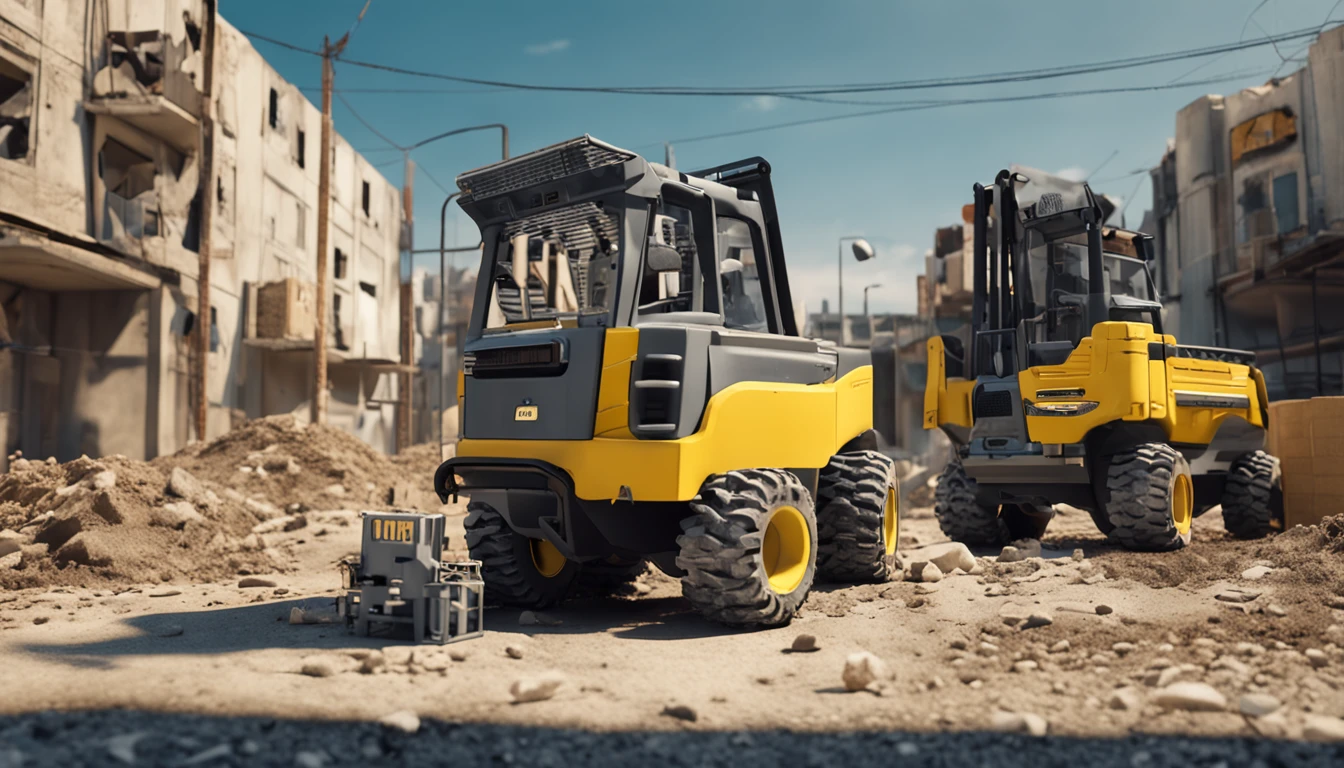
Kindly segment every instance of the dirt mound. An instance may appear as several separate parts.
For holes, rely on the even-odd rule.
[[[176,580],[208,581],[246,570],[275,570],[276,564],[264,550],[264,540],[252,533],[253,526],[280,513],[273,508],[201,481],[182,470],[172,471],[116,455],[102,460],[83,458],[63,464],[13,459],[10,472],[0,478],[0,588],[11,589],[41,586],[139,583]]]
[[[426,494],[432,491],[433,470],[437,467],[438,446],[418,446],[395,460],[376,451],[356,437],[337,428],[325,425],[304,425],[290,414],[253,420],[204,445],[195,444],[174,455],[154,459],[153,464],[162,467],[182,467],[197,476],[250,495],[258,493],[290,510],[343,508],[374,509],[432,505]]]

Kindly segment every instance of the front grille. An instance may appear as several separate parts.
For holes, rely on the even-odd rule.
[[[456,179],[463,196],[463,201],[484,199],[564,178],[594,169],[623,163],[635,157],[633,153],[610,146],[586,135],[526,155],[462,174]]]
[[[525,376],[552,376],[561,374],[565,368],[559,340],[547,344],[523,346],[500,347],[475,350],[471,375],[477,379]]]
[[[988,418],[1007,417],[1012,415],[1012,395],[1008,390],[992,391],[980,391],[976,396],[973,407],[973,418]]]

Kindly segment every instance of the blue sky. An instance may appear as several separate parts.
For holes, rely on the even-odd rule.
[[[870,295],[874,311],[914,311],[916,278],[936,228],[958,222],[972,184],[1013,163],[1081,176],[1091,173],[1096,190],[1133,199],[1125,215],[1136,227],[1151,198],[1147,175],[1124,175],[1159,162],[1179,108],[1206,92],[1229,92],[1262,82],[1296,52],[1306,41],[1206,58],[1039,82],[857,96],[874,101],[976,98],[1057,91],[1156,85],[1235,74],[1231,82],[1150,92],[988,105],[968,105],[845,120],[706,141],[676,141],[720,132],[871,109],[754,97],[663,97],[499,91],[337,65],[336,87],[369,122],[401,145],[455,128],[498,121],[509,124],[514,155],[585,133],[662,160],[662,141],[675,141],[677,166],[686,171],[760,154],[772,163],[795,293],[815,312],[824,296],[834,301],[836,242],[841,235],[864,235],[879,249],[876,262],[846,265],[847,310],[855,311],[864,284],[883,283]],[[540,84],[742,86],[905,80],[1085,63],[1208,46],[1321,24],[1329,15],[1344,20],[1344,5],[1331,0],[1139,0],[1106,3],[1059,0],[1025,3],[949,0],[934,2],[742,2],[442,2],[438,0],[374,0],[346,53],[352,59],[463,76]],[[234,26],[312,48],[347,31],[365,0],[220,0],[221,12]],[[498,159],[498,134],[477,133],[448,138],[414,153],[426,173],[451,190],[455,174]],[[416,247],[437,246],[441,193],[423,173],[416,182]],[[301,88],[320,84],[319,59],[254,41],[281,74]],[[336,128],[362,151],[387,147],[336,100]],[[478,235],[461,214],[448,223],[449,239],[470,246]],[[399,153],[370,151],[372,162],[395,161]],[[401,180],[400,165],[382,169],[395,184]]]

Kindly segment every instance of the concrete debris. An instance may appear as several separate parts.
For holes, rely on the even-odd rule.
[[[1164,708],[1188,711],[1224,711],[1227,706],[1226,698],[1214,688],[1204,683],[1192,682],[1176,682],[1158,690],[1154,698],[1155,703]]]
[[[1023,630],[1042,627],[1050,625],[1054,622],[1053,617],[1048,613],[1041,611],[1032,613],[1026,620],[1022,627]]]
[[[1113,691],[1106,704],[1111,710],[1137,711],[1141,708],[1143,699],[1140,690],[1133,686],[1126,686]]]
[[[1229,671],[1238,676],[1243,677],[1248,677],[1251,673],[1251,668],[1243,662],[1235,658],[1227,656],[1220,656],[1208,668],[1213,671],[1224,670]]]
[[[1137,650],[1137,646],[1135,644],[1127,642],[1118,642],[1111,645],[1111,650],[1122,657]]]
[[[311,656],[302,660],[301,673],[306,676],[323,678],[334,676],[338,671],[334,660],[328,657],[322,656]]]
[[[1025,560],[1027,556],[1020,551],[1016,546],[1008,545],[1003,547],[997,559],[998,563],[1010,563]]]
[[[1000,732],[1011,733],[1023,733],[1037,737],[1044,737],[1048,730],[1048,723],[1043,717],[1030,713],[1023,713],[998,710],[993,713],[990,724],[992,729]]]
[[[276,587],[277,583],[273,580],[260,577],[249,576],[240,579],[237,586],[240,588],[269,588]]]
[[[1321,741],[1344,741],[1344,719],[1330,716],[1314,715],[1309,715],[1304,719],[1303,737],[1310,740]]]
[[[20,567],[22,563],[23,555],[22,551],[14,551],[0,557],[0,570],[9,569],[16,569]]]
[[[914,562],[911,566],[911,580],[928,583],[940,582],[944,576],[942,569],[933,562]]]
[[[687,722],[695,722],[699,719],[696,710],[686,705],[677,704],[665,706],[661,712],[662,715],[670,717]]]
[[[189,523],[201,522],[205,520],[194,504],[188,501],[179,501],[165,504],[150,511],[150,524],[177,529],[181,529]]]
[[[1248,603],[1258,598],[1261,593],[1253,591],[1236,588],[1228,588],[1216,594],[1215,599],[1221,601],[1231,603]]]
[[[536,677],[522,678],[512,683],[509,691],[515,703],[526,703],[542,701],[552,698],[565,681],[565,677],[560,672],[550,671]]]
[[[421,720],[415,712],[408,710],[402,710],[385,715],[379,719],[379,723],[387,728],[409,734],[417,733],[421,725]]]
[[[793,641],[789,650],[798,653],[804,653],[813,652],[819,650],[815,636],[808,634],[799,634]]]
[[[1256,581],[1263,578],[1274,570],[1271,566],[1257,565],[1243,571],[1240,576],[1243,580]]]
[[[159,589],[151,590],[147,595],[152,598],[158,598],[176,596],[183,594],[180,589],[169,587],[164,587]]]
[[[167,487],[168,491],[181,498],[194,502],[204,497],[205,489],[201,482],[189,472],[181,467],[175,467],[171,470]]]
[[[1049,653],[1053,654],[1066,653],[1070,650],[1071,646],[1070,641],[1066,639],[1057,642],[1049,648]]]
[[[879,687],[886,684],[891,678],[890,670],[884,661],[872,653],[865,651],[860,651],[849,655],[846,659],[842,675],[842,680],[846,689],[850,691],[859,691],[868,689],[872,686]]]
[[[1279,605],[1270,603],[1265,609],[1265,612],[1276,617],[1283,617],[1287,615],[1286,610]]]
[[[1282,703],[1272,695],[1261,693],[1249,693],[1242,696],[1239,701],[1239,710],[1241,714],[1250,717],[1263,717],[1277,711],[1282,707]]]
[[[1319,649],[1312,648],[1305,651],[1305,656],[1313,668],[1322,668],[1330,664],[1330,660],[1326,653]]]
[[[976,567],[977,561],[966,545],[959,542],[947,542],[923,547],[910,553],[910,560],[915,563],[922,562],[933,563],[944,574],[951,574],[954,570],[959,568],[965,572],[969,572]]]
[[[1023,674],[1035,671],[1039,668],[1038,662],[1028,659],[1014,662],[1012,666],[1012,672]]]
[[[1003,548],[997,560],[1002,563],[1023,561],[1027,559],[1040,557],[1042,553],[1041,541],[1034,539],[1020,539]]]

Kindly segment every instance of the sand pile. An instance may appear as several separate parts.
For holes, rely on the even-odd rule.
[[[116,456],[100,460],[84,458],[63,464],[12,459],[10,472],[0,477],[0,588],[12,589],[37,586],[159,582],[177,579],[201,581],[225,577],[241,571],[275,570],[278,565],[252,527],[282,514],[275,508],[202,481],[183,470],[171,470]]]
[[[438,467],[438,446],[420,446],[394,459],[377,452],[356,437],[337,428],[324,425],[304,425],[288,414],[249,421],[208,444],[195,444],[178,453],[152,461],[157,467],[182,467],[197,476],[249,495],[260,494],[289,511],[341,508],[374,509],[397,507],[438,507],[432,496],[433,471]]]

